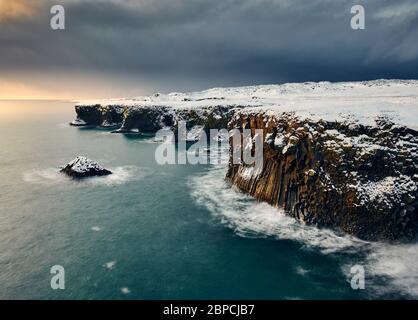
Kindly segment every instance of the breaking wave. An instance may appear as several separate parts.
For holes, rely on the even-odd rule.
[[[413,243],[411,244],[398,245],[382,244],[374,244],[367,257],[366,258],[366,271],[375,276],[382,278],[383,280],[372,284],[372,287],[377,295],[382,295],[395,289],[414,298],[418,298],[418,267],[417,263],[418,259],[418,243]],[[385,282],[389,284],[389,288],[385,283]]]
[[[296,241],[307,249],[316,249],[325,254],[332,254],[341,260],[341,268],[347,279],[351,278],[350,267],[356,264],[364,265],[366,272],[366,288],[372,296],[386,296],[390,294],[418,297],[418,244],[400,245],[367,242],[348,235],[340,234],[336,231],[303,224],[266,203],[261,203],[231,187],[224,179],[225,175],[225,167],[216,166],[204,174],[192,177],[189,182],[192,197],[198,204],[207,208],[216,220],[230,228],[238,235],[242,237],[259,238],[272,237],[281,240],[289,240]]]
[[[199,205],[206,206],[215,217],[222,223],[234,230],[235,233],[243,237],[274,237],[280,239],[284,239],[297,241],[308,247],[316,247],[321,249],[325,253],[354,249],[366,245],[367,243],[358,239],[344,235],[340,235],[328,229],[320,229],[313,226],[304,225],[293,218],[286,215],[282,212],[266,203],[259,202],[239,191],[230,187],[228,183],[224,181],[225,171],[223,168],[216,168],[203,175],[199,176],[193,177],[190,183],[192,190],[192,196]]]

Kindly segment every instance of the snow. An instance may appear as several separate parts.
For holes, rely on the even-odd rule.
[[[77,117],[77,118],[73,120],[71,124],[77,126],[83,126],[88,124],[83,120]]]
[[[262,169],[260,167],[252,166],[242,166],[240,169],[240,170],[239,174],[242,179],[246,181],[250,181],[252,179],[257,177],[262,173]]]
[[[403,194],[414,193],[417,189],[417,184],[412,181],[410,177],[404,175],[399,178],[389,176],[377,182],[369,181],[365,183],[359,183],[355,186],[358,191],[360,200],[360,205],[376,201],[383,204],[388,207],[392,207],[393,203],[397,203],[401,202]]]
[[[107,120],[104,120],[102,124],[100,125],[103,127],[109,127],[109,128],[118,126],[121,124],[116,123],[112,123]]]
[[[355,148],[355,150],[360,152],[359,157],[375,152],[378,150],[387,150],[390,148],[374,143],[373,142],[372,138],[368,136],[363,134],[358,136],[347,136],[340,132],[336,130],[326,130],[325,133],[326,134],[334,139],[334,140],[330,140],[326,141],[325,144],[328,148],[339,149],[340,145],[346,148],[348,147]],[[338,140],[339,144],[335,141],[333,141]]]
[[[274,141],[274,147],[278,149],[279,148],[283,148],[286,144],[284,138],[284,136],[280,135],[281,136],[277,136]]]
[[[327,82],[288,83],[279,85],[266,85],[224,88],[215,88],[198,92],[159,94],[143,97],[79,102],[79,105],[89,105],[116,106],[120,113],[127,108],[126,114],[137,111],[142,108],[155,108],[159,116],[157,120],[161,121],[161,127],[165,126],[162,120],[168,115],[179,119],[191,109],[200,117],[208,116],[208,108],[218,107],[233,108],[244,108],[242,112],[255,113],[262,112],[266,120],[266,128],[270,125],[269,121],[273,121],[285,113],[301,119],[309,119],[317,123],[317,131],[310,127],[305,128],[309,135],[315,137],[322,134],[320,120],[345,123],[353,130],[360,125],[371,126],[380,126],[382,133],[387,122],[418,130],[418,80],[373,80],[375,81],[333,83]],[[355,152],[355,161],[360,162],[364,161],[381,151],[388,152],[393,150],[396,154],[404,149],[411,151],[408,157],[412,158],[418,156],[418,148],[414,139],[407,135],[398,139],[395,146],[388,144],[383,140],[365,134],[353,135],[335,130],[325,130],[328,139],[324,142],[326,147],[341,155],[349,150]],[[404,195],[415,191],[417,177],[410,178],[388,177],[382,180],[365,182],[360,172],[342,172],[354,177],[352,187],[359,190],[361,203],[386,201],[387,205],[401,202],[393,194]],[[266,135],[266,141],[273,144],[275,149],[282,149],[282,154],[287,154],[297,142],[295,137],[284,138],[283,134],[278,134],[273,141],[273,134]],[[243,166],[239,175],[247,181],[260,175],[256,168]],[[318,172],[327,189],[343,192],[334,185],[327,173],[320,170]],[[188,142],[197,140],[204,127],[196,125],[187,135]],[[217,118],[222,117],[222,111],[215,111],[211,113]],[[251,139],[245,142],[245,147],[252,147]],[[317,172],[309,171],[306,175],[315,175]],[[405,159],[406,164],[410,159]]]
[[[265,85],[229,88],[215,88],[199,92],[158,94],[127,99],[120,99],[80,101],[77,105],[106,105],[148,107],[152,106],[174,108],[172,109],[193,108],[201,109],[207,107],[221,106],[238,107],[245,107],[255,111],[259,110],[275,112],[291,112],[298,116],[314,120],[347,121],[370,125],[375,125],[375,118],[383,116],[397,123],[411,128],[418,129],[418,80],[375,80],[362,82],[345,82],[335,83],[325,82],[289,83],[278,85]]]
[[[89,171],[90,170],[98,171],[102,171],[106,169],[95,162],[85,157],[81,156],[79,156],[70,162],[70,163],[67,165],[71,167],[72,171],[79,173],[84,173]]]
[[[204,131],[204,127],[202,126],[196,125],[198,126],[195,126],[188,131],[187,132],[186,142],[192,142],[199,141],[201,138]]]

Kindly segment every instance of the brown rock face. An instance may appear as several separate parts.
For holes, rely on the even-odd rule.
[[[417,189],[418,175],[418,132],[403,127],[395,126],[387,120],[382,118],[376,120],[376,126],[368,127],[348,122],[343,123],[319,121],[301,120],[291,114],[271,115],[264,113],[239,112],[229,124],[229,128],[250,128],[254,136],[255,129],[263,129],[264,134],[263,159],[264,163],[263,170],[253,175],[248,176],[248,165],[229,163],[227,179],[243,191],[274,206],[282,208],[290,215],[309,224],[340,229],[345,232],[367,240],[384,240],[388,241],[412,239],[416,236],[418,228],[418,193]]]

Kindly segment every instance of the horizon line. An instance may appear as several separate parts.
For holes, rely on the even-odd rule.
[[[69,102],[73,102],[77,99],[73,99],[55,98],[0,98],[0,102],[15,101],[52,101]]]

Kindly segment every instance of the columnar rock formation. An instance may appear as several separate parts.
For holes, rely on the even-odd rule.
[[[230,128],[251,128],[253,135],[255,129],[263,129],[265,138],[264,147],[264,163],[262,171],[251,174],[248,165],[230,163],[227,178],[243,191],[274,206],[282,208],[290,215],[304,222],[321,226],[340,228],[344,232],[369,240],[397,240],[414,238],[418,229],[418,132],[404,127],[397,126],[386,119],[378,119],[375,126],[366,126],[344,123],[321,121],[313,122],[306,119],[299,119],[290,114],[270,115],[260,112],[240,112],[230,124]]]
[[[370,82],[346,83],[313,83],[215,89],[194,93],[176,93],[126,100],[82,103],[76,106],[77,117],[72,124],[77,126],[86,125],[115,128],[117,133],[138,132],[154,133],[162,128],[176,129],[179,120],[187,121],[187,128],[197,127],[202,130],[227,128],[250,129],[262,129],[264,133],[264,169],[258,172],[245,164],[229,164],[227,178],[235,186],[258,199],[284,209],[286,213],[306,223],[335,228],[366,240],[401,240],[414,238],[418,230],[418,98],[418,81],[379,80]]]

